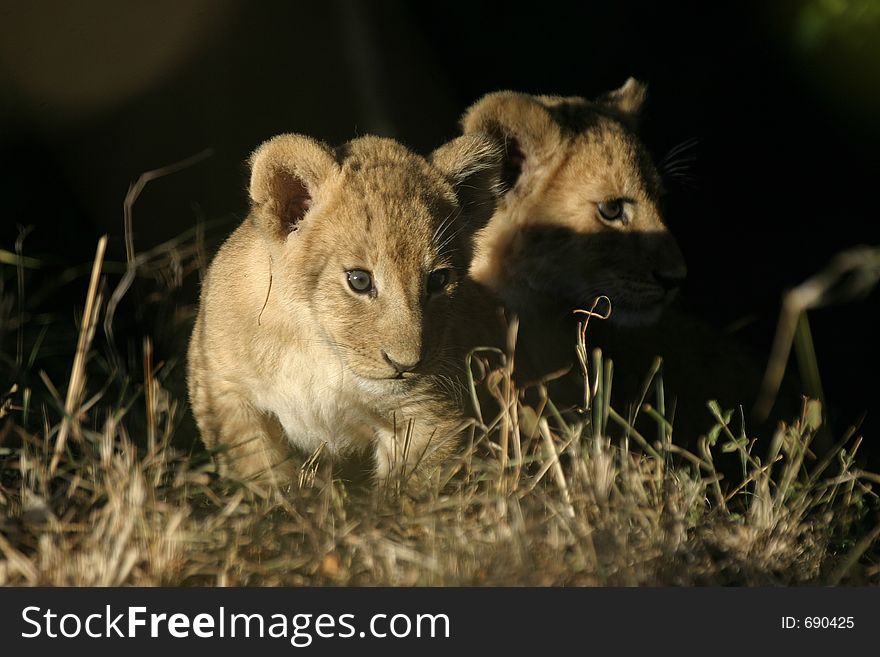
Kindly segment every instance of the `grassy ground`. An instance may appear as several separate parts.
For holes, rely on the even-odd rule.
[[[590,406],[581,415],[562,415],[538,388],[523,402],[503,358],[493,378],[505,411],[474,426],[471,443],[419,496],[380,493],[335,479],[330,466],[304,458],[300,479],[286,489],[260,496],[246,483],[218,477],[210,455],[185,429],[186,403],[182,385],[182,356],[194,307],[176,302],[174,292],[205,265],[200,233],[196,231],[146,254],[131,254],[126,264],[107,261],[100,248],[94,263],[65,273],[43,273],[44,264],[3,251],[0,307],[0,585],[728,585],[863,584],[880,582],[876,487],[880,478],[856,467],[859,436],[846,434],[832,452],[817,456],[809,450],[824,415],[818,401],[805,401],[801,414],[759,441],[744,431],[739,412],[709,405],[718,422],[692,454],[677,447],[663,415],[663,372],[648,373],[642,412],[655,419],[656,431],[647,438],[608,405],[613,369],[598,353],[581,344]],[[41,315],[38,301],[49,293],[76,299],[77,318]],[[735,476],[721,476],[714,463],[725,453],[739,463]],[[156,353],[177,353],[174,358],[158,359]],[[126,317],[139,318],[123,332]]]

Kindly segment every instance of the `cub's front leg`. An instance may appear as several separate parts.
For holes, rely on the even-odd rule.
[[[282,486],[292,482],[297,468],[291,458],[292,451],[276,418],[255,408],[251,402],[233,388],[215,380],[211,385],[200,385],[204,382],[196,382],[192,387],[192,407],[203,439],[207,447],[218,452],[216,457],[224,474],[234,473],[238,477],[258,483],[271,483]]]
[[[408,490],[415,493],[423,487],[435,471],[455,452],[461,441],[468,423],[462,420],[438,419],[418,415],[412,418],[397,420],[392,429],[382,429],[377,432],[376,459],[376,478],[379,488],[389,491]]]

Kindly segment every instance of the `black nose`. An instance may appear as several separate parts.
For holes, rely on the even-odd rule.
[[[413,371],[420,363],[420,359],[410,364],[406,364],[398,362],[391,358],[384,350],[382,353],[385,360],[400,374]]]
[[[677,289],[684,282],[686,275],[683,271],[654,271],[653,275],[656,281],[663,287],[665,291],[671,291]]]

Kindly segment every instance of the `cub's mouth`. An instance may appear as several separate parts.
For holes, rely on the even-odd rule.
[[[618,304],[613,306],[613,310],[609,319],[613,325],[632,328],[648,327],[656,323],[660,319],[667,304],[662,302],[656,303],[651,304],[635,305]]]
[[[385,380],[399,381],[410,380],[416,378],[420,375],[415,372],[399,372],[393,375],[384,377]]]
[[[378,384],[388,384],[397,387],[405,387],[423,376],[420,372],[415,371],[403,372],[394,371],[390,372],[386,371],[370,370],[372,371],[358,370],[351,368],[355,375],[366,381],[374,382]]]
[[[659,287],[644,290],[637,294],[627,293],[614,294],[613,292],[604,294],[610,299],[611,306],[610,321],[613,325],[631,327],[643,327],[652,325],[658,321],[675,296],[675,292],[668,292]],[[591,300],[587,310],[593,304]],[[599,306],[604,309],[604,304]]]
[[[411,382],[422,376],[417,372],[397,372],[393,373],[367,372],[353,370],[356,375],[363,380],[381,383],[403,384]]]
[[[614,325],[630,327],[650,326],[659,320],[664,310],[673,301],[677,290],[667,290],[660,286],[649,283],[636,283],[597,285],[588,287],[581,285],[563,285],[529,279],[528,286],[532,295],[561,309],[576,310],[591,310],[595,307],[595,313],[606,314],[609,305],[600,297],[606,297],[610,300],[611,310],[609,321]]]
[[[406,387],[423,378],[432,372],[435,365],[435,354],[438,350],[435,344],[433,349],[430,345],[416,362],[401,363],[386,355],[384,351],[380,351],[378,356],[360,353],[345,353],[345,362],[349,371],[360,380],[391,385],[397,388]]]

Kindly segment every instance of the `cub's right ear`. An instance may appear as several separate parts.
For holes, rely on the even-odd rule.
[[[251,176],[249,190],[253,211],[259,226],[270,236],[282,239],[297,229],[299,223],[319,196],[322,184],[339,169],[329,146],[305,136],[293,134],[283,134],[270,139],[257,148],[251,157]]]
[[[502,180],[505,191],[515,193],[528,189],[536,175],[561,144],[562,138],[560,129],[547,110],[537,99],[527,94],[505,91],[489,93],[471,106],[462,117],[461,123],[464,134],[485,133],[500,141],[504,146]]]
[[[613,110],[618,114],[620,119],[633,130],[637,129],[641,111],[647,95],[647,85],[630,76],[623,85],[617,89],[607,92],[599,97],[596,102]]]
[[[500,143],[489,135],[481,134],[471,134],[457,137],[434,151],[429,159],[449,180],[455,189],[461,208],[465,211],[473,232],[487,223],[494,212],[497,201],[502,192],[501,180],[502,150]]]

